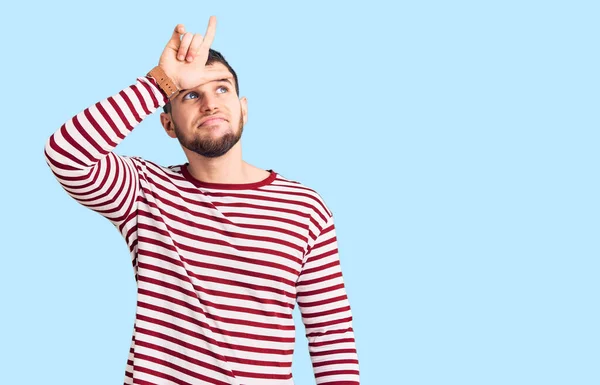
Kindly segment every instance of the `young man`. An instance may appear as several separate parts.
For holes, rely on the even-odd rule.
[[[76,200],[106,217],[119,229],[129,246],[137,284],[137,307],[132,341],[125,379],[125,384],[293,384],[291,366],[295,335],[292,311],[297,301],[305,327],[317,384],[359,384],[359,371],[350,309],[340,268],[333,217],[320,196],[313,190],[271,171],[262,170],[243,161],[240,138],[247,118],[247,99],[238,97],[237,75],[222,56],[209,48],[214,38],[216,20],[211,16],[205,37],[186,33],[182,24],[177,26],[156,67],[130,87],[88,108],[65,123],[47,142],[45,150],[47,162],[65,190]],[[189,163],[164,168],[142,158],[117,156],[112,151],[135,126],[160,107],[164,107],[161,122],[168,135],[179,140]]]

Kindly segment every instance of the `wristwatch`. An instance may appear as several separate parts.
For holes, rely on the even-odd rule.
[[[166,74],[160,66],[156,66],[146,75],[155,79],[158,85],[161,89],[167,96],[168,99],[171,99],[179,93],[179,89],[175,85],[173,82]]]

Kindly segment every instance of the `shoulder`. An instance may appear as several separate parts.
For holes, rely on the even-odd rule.
[[[180,164],[167,166],[164,166],[152,161],[143,158],[138,156],[133,156],[129,157],[125,157],[130,159],[141,174],[149,177],[156,176],[162,179],[166,178],[171,179],[183,180],[182,171],[184,164]]]
[[[311,215],[314,218],[321,224],[328,222],[333,215],[326,203],[324,199],[315,189],[300,182],[286,177],[278,173],[277,173],[276,177],[269,186],[270,189],[275,189],[279,192],[290,197],[290,199],[296,200],[304,205]]]

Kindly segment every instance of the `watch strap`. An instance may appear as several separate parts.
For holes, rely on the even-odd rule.
[[[155,80],[162,91],[164,92],[168,99],[170,99],[176,95],[179,91],[179,90],[170,78],[166,74],[160,66],[155,66],[147,75],[151,77]]]

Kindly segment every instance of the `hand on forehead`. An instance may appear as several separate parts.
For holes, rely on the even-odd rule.
[[[214,63],[205,66],[204,69],[205,75],[206,73],[205,81],[192,88],[197,88],[209,83],[218,82],[225,81],[223,82],[228,82],[231,86],[235,86],[235,81],[233,76],[225,66],[220,63]]]

